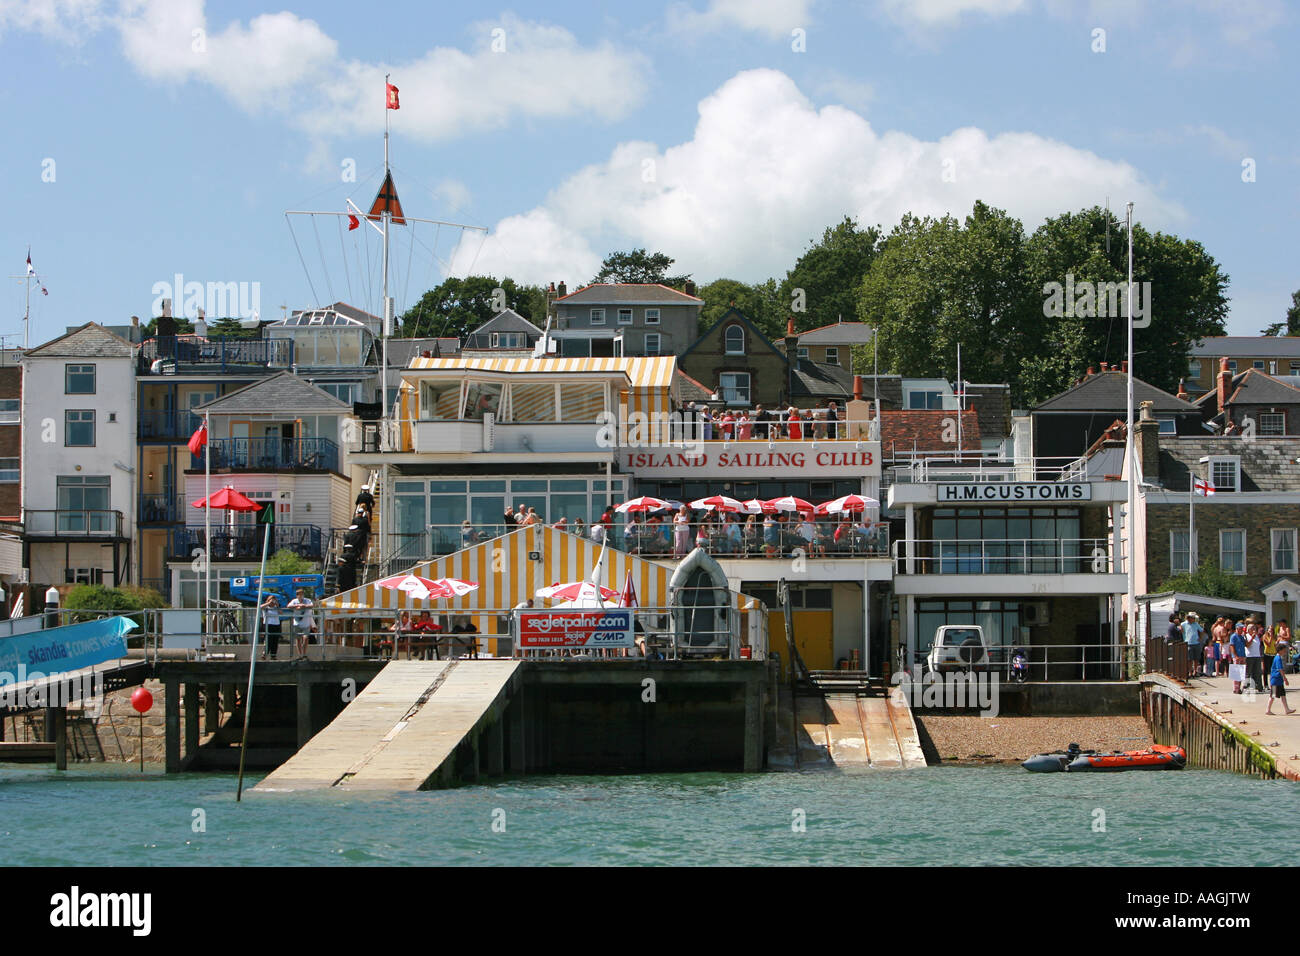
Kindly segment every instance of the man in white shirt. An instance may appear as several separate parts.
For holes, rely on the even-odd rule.
[[[1260,625],[1253,623],[1247,625],[1245,638],[1247,677],[1253,689],[1262,691],[1262,637]]]
[[[307,597],[304,589],[299,589],[294,599],[288,602],[287,607],[293,610],[293,620],[295,632],[295,654],[300,657],[307,657],[307,646],[310,634],[315,630],[314,613],[314,602]]]
[[[598,521],[592,524],[590,530],[590,537],[593,542],[599,544],[604,544],[606,532],[604,525]]]

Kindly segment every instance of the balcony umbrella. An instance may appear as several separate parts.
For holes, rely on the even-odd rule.
[[[579,581],[562,584],[558,583],[539,589],[535,592],[535,597],[558,599],[564,601],[574,601],[583,596],[584,588],[589,592],[593,585],[585,581]],[[601,599],[608,600],[618,597],[620,592],[614,589],[602,585],[599,589]]]
[[[624,502],[614,508],[617,513],[640,513],[665,510],[671,507],[672,503],[663,499],[647,496],[643,496]]]
[[[743,513],[750,514],[775,514],[780,510],[774,505],[766,501],[755,498],[742,502]]]
[[[818,505],[815,510],[815,514],[838,514],[848,512],[859,512],[869,509],[879,507],[880,502],[872,497],[850,494]]]
[[[724,495],[715,495],[690,502],[690,508],[698,510],[712,510],[722,513],[736,513],[745,511],[745,505],[738,500]]]
[[[227,485],[215,493],[192,503],[192,507],[244,512],[260,510],[261,505],[234,489],[233,486]]]
[[[811,512],[815,510],[813,504],[795,496],[785,496],[773,499],[765,503],[773,506],[777,511],[800,512]]]
[[[430,579],[411,574],[395,576],[375,582],[375,586],[389,589],[403,591],[411,595],[415,600],[427,600],[461,596],[476,590],[479,586],[477,582],[446,578]]]

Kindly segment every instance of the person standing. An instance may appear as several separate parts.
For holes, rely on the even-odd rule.
[[[796,441],[802,440],[802,425],[799,410],[793,406],[788,409],[788,425],[787,430],[789,440]]]
[[[1232,653],[1232,665],[1239,665],[1244,668],[1246,663],[1246,650],[1245,627],[1244,622],[1239,622],[1234,629],[1230,641]],[[1241,679],[1233,681],[1233,694],[1241,694]]]
[[[1252,689],[1262,691],[1264,687],[1262,673],[1262,637],[1260,625],[1253,622],[1248,625],[1246,633],[1246,650],[1247,676]]]
[[[1285,660],[1290,645],[1284,641],[1278,641],[1277,646],[1277,652],[1274,656],[1270,672],[1270,696],[1266,714],[1272,715],[1272,708],[1274,699],[1280,699],[1287,715],[1295,713],[1286,700],[1286,687],[1288,683],[1285,672]]]
[[[1262,644],[1262,662],[1261,673],[1267,676],[1271,674],[1272,662],[1277,650],[1277,640],[1274,627],[1268,627],[1263,633],[1261,638]]]
[[[838,436],[838,413],[836,401],[832,400],[828,404],[826,416],[826,435],[829,440],[837,440]]]
[[[673,520],[674,530],[674,540],[673,551],[674,557],[682,558],[690,551],[690,514],[687,506],[683,504]]]
[[[1188,659],[1188,679],[1196,676],[1201,667],[1200,645],[1202,640],[1203,630],[1200,625],[1198,614],[1194,611],[1189,611],[1181,628],[1187,645]]]
[[[756,405],[753,431],[755,436],[761,440],[767,440],[769,437],[769,414],[761,403]]]
[[[315,631],[314,609],[314,602],[306,596],[306,589],[298,589],[294,598],[286,606],[293,611],[293,623],[295,634],[295,656],[305,658],[310,635]]]
[[[262,616],[262,621],[266,636],[266,643],[263,658],[276,659],[281,632],[280,604],[276,594],[272,593],[267,595],[259,609]]]

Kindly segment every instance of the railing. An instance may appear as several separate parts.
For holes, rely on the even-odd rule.
[[[1145,646],[1145,665],[1148,672],[1165,674],[1180,680],[1186,680],[1190,673],[1189,648],[1184,640],[1170,640],[1164,637],[1154,637],[1147,640]]]
[[[264,536],[264,525],[248,525],[232,529],[213,526],[211,557],[213,561],[234,560],[261,560]],[[269,552],[287,549],[304,558],[317,561],[322,560],[324,536],[320,527],[312,525],[292,524],[275,524],[272,528]],[[170,539],[169,560],[192,559],[195,549],[204,549],[205,533],[203,527],[173,529]]]
[[[142,343],[139,352],[139,367],[142,375],[154,371],[154,362],[160,361],[159,373],[173,373],[177,365],[201,365],[225,370],[231,366],[256,366],[279,369],[292,367],[294,358],[294,343],[292,339],[201,338],[196,336],[175,336],[177,337],[151,338]]]
[[[189,513],[186,509],[186,503],[183,496],[172,494],[143,494],[139,496],[138,509],[138,520],[140,524],[152,524],[184,522]]]
[[[106,537],[123,537],[123,516],[120,511],[110,510],[25,510],[24,514],[24,533],[29,536]]]
[[[623,444],[630,447],[697,443],[702,441],[713,442],[820,441],[878,441],[878,434],[875,419],[846,419],[841,408],[835,422],[827,421],[825,409],[801,409],[798,423],[790,421],[787,411],[775,414],[766,421],[754,421],[751,410],[750,420],[726,422],[715,416],[706,421],[688,412],[641,421],[632,416],[622,424],[621,433]]]
[[[997,674],[1001,681],[1014,683],[1012,672],[1012,658],[1015,650],[1022,649],[1027,652],[1026,681],[1031,682],[1122,681],[1135,679],[1142,672],[1140,647],[1126,644],[1021,644],[987,645],[987,657],[973,655],[971,664],[953,662],[942,664],[943,674],[969,672]],[[928,667],[926,662],[929,651],[927,647],[914,653],[908,673],[912,680],[922,678]],[[902,670],[906,664],[905,648],[900,648],[895,670]],[[900,678],[896,672],[895,683]]]
[[[339,450],[337,444],[326,438],[307,438],[295,439],[271,437],[267,438],[244,438],[218,439],[211,442],[211,463],[213,468],[265,471],[292,470],[339,471]]]
[[[1122,557],[1111,553],[1108,538],[1080,538],[1076,539],[1010,539],[956,540],[912,539],[915,574],[1107,574],[1122,573]],[[896,563],[896,574],[908,573],[907,541],[899,539],[893,543],[893,557]]]
[[[998,451],[985,452],[979,449],[971,449],[958,455],[951,448],[946,450],[901,452],[893,459],[911,458],[907,464],[894,464],[890,469],[893,483],[951,483],[1018,482],[1079,480],[1078,460],[1060,457],[1045,457],[1010,460]]]
[[[143,410],[138,413],[138,437],[140,441],[178,441],[187,440],[201,426],[202,417],[189,410],[169,410]]]

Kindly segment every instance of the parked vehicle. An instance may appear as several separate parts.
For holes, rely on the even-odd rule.
[[[1029,662],[1028,651],[1022,647],[1015,647],[1012,652],[1010,667],[1010,677],[1017,683],[1024,683],[1028,680]]]
[[[942,673],[958,671],[987,670],[991,664],[990,652],[981,627],[977,625],[941,625],[936,630],[931,648],[926,658],[926,672]]]

